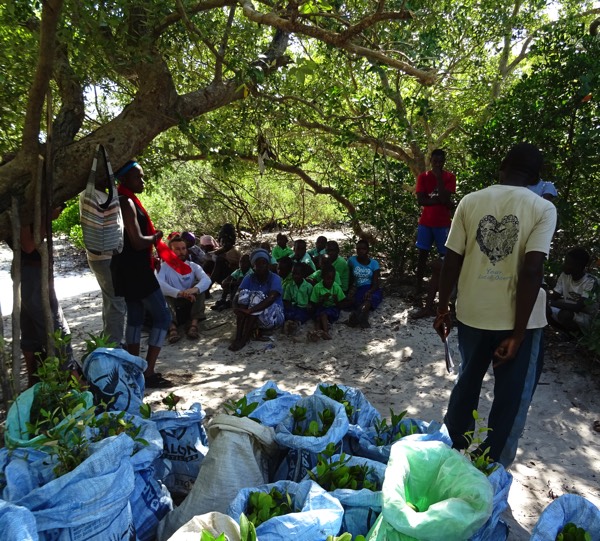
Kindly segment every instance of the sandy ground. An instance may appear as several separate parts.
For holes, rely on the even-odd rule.
[[[443,348],[428,319],[415,321],[408,318],[412,306],[391,291],[381,306],[371,317],[371,329],[353,329],[341,324],[334,325],[333,340],[310,343],[305,339],[308,327],[292,339],[277,332],[269,342],[252,342],[239,352],[228,352],[233,330],[232,311],[220,313],[207,309],[207,320],[202,323],[201,337],[197,342],[185,338],[173,345],[166,345],[161,352],[157,368],[174,382],[173,389],[149,392],[146,400],[156,409],[161,408],[160,400],[171,390],[183,398],[183,408],[199,401],[210,416],[224,411],[221,404],[230,398],[237,399],[271,379],[286,390],[309,396],[320,382],[338,383],[359,388],[383,415],[407,409],[410,417],[431,421],[442,419],[455,377],[446,372]],[[508,540],[526,540],[543,509],[555,498],[565,493],[580,494],[600,507],[600,433],[593,430],[594,421],[600,419],[600,365],[578,355],[572,343],[559,343],[551,333],[547,333],[546,362],[544,372],[532,404],[516,460],[510,471],[514,477],[509,497],[511,512],[504,515],[511,528]],[[76,352],[83,352],[83,339],[101,330],[101,299],[99,291],[84,261],[57,264],[57,291],[71,328]],[[9,252],[0,249],[0,303],[3,311],[5,336],[10,336],[10,318],[6,316],[10,302]],[[479,410],[481,416],[486,418],[493,393],[493,378],[488,375],[484,382]],[[450,340],[459,361],[454,333]],[[218,297],[218,288],[208,304],[208,309]]]

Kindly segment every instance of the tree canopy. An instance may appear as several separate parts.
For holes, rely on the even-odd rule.
[[[471,143],[476,136],[495,137],[492,127],[505,102],[519,98],[515,85],[539,71],[538,87],[552,100],[561,98],[546,92],[553,69],[540,64],[553,29],[563,20],[575,21],[569,32],[587,33],[585,26],[598,15],[591,2],[563,1],[552,18],[546,0],[444,0],[440,2],[413,1],[267,0],[177,0],[172,3],[157,0],[47,1],[16,0],[0,5],[0,89],[2,113],[0,145],[0,233],[6,238],[11,197],[18,196],[26,220],[30,211],[38,158],[50,136],[54,202],[64,201],[83,189],[97,142],[105,145],[115,167],[144,152],[157,171],[192,160],[211,169],[213,187],[227,188],[224,181],[252,170],[298,179],[311,191],[332,197],[360,232],[363,222],[383,231],[397,254],[408,247],[417,209],[408,191],[418,173],[426,169],[429,152],[438,146],[450,149],[449,163],[456,170],[475,174],[473,152],[502,152],[501,146],[479,147]],[[50,126],[42,113],[48,88],[52,89],[53,100]],[[207,174],[197,181],[209,183]]]

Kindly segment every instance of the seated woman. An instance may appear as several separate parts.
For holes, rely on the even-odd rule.
[[[282,326],[284,321],[281,278],[269,269],[270,265],[270,254],[265,250],[260,248],[252,252],[250,260],[254,272],[245,276],[239,287],[239,295],[234,311],[237,317],[236,326],[236,337],[229,347],[230,351],[237,351],[244,347],[255,331],[272,330]]]
[[[382,292],[379,286],[380,273],[380,269],[378,261],[369,257],[369,242],[361,238],[356,245],[356,256],[351,256],[348,260],[350,286],[348,296],[350,303],[349,305],[353,310],[347,323],[351,327],[361,326],[363,328],[371,327],[368,320],[370,310],[375,310],[382,300]]]

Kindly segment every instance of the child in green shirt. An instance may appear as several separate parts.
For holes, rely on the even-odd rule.
[[[231,299],[233,299],[242,280],[246,275],[252,273],[253,271],[251,267],[249,254],[245,254],[241,256],[239,263],[239,268],[235,270],[227,277],[223,280],[222,287],[222,296],[211,308],[212,310],[221,311],[231,307]],[[230,300],[226,300],[229,295]]]
[[[322,270],[322,281],[316,284],[313,288],[310,299],[310,303],[314,307],[313,318],[315,322],[315,330],[309,334],[309,339],[314,341],[322,338],[327,340],[331,340],[330,328],[333,323],[339,319],[341,302],[345,299],[345,295],[341,288],[341,286],[334,281],[335,275],[335,270],[332,266]]]
[[[291,274],[292,280],[285,285],[283,295],[284,309],[284,313],[286,321],[284,325],[284,333],[290,335],[295,334],[302,324],[306,322],[310,317],[309,308],[309,302],[312,292],[313,286],[304,279],[304,267],[300,263],[293,266]]]
[[[277,262],[283,257],[291,257],[294,253],[293,249],[287,246],[288,241],[288,237],[282,233],[278,233],[276,239],[276,245],[273,249],[271,254]]]

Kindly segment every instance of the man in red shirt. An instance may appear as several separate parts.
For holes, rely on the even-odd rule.
[[[451,197],[456,191],[456,178],[454,174],[443,169],[445,162],[445,151],[436,148],[431,155],[431,170],[420,174],[417,179],[416,190],[418,204],[423,208],[418,224],[417,240],[416,245],[419,251],[419,255],[416,273],[416,292],[420,293],[423,286],[423,278],[428,256],[435,241],[438,254],[442,259],[446,252],[445,243],[450,229],[452,204]],[[430,311],[434,316],[433,303],[438,286],[432,282],[424,310],[424,312]],[[436,261],[435,268],[441,267],[441,261]],[[433,281],[439,273],[434,272]],[[428,315],[426,312],[421,317]]]

